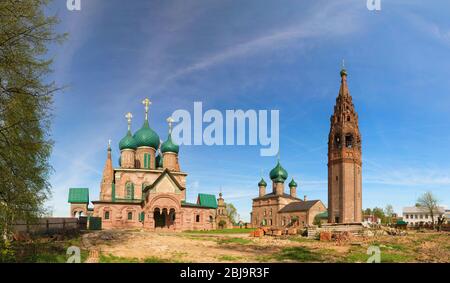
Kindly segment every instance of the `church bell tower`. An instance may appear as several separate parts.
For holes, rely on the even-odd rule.
[[[347,86],[347,72],[343,68],[340,73],[341,77],[341,84],[338,96],[334,108],[334,112],[330,119],[331,125],[328,144],[328,215],[330,223],[349,223],[362,222],[362,177],[361,173],[362,165],[361,142],[361,137],[358,125],[358,116],[354,108],[353,102]]]

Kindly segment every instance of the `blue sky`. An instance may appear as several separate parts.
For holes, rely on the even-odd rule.
[[[65,1],[56,0],[50,8],[62,18],[58,30],[70,32],[69,40],[59,47],[52,47],[51,52],[55,59],[53,79],[68,88],[55,98],[52,133],[55,145],[51,160],[54,170],[51,180],[53,195],[48,205],[58,217],[68,215],[67,195],[69,187],[90,187],[92,200],[97,199],[108,139],[113,140],[113,159],[116,166],[119,155],[118,142],[126,133],[125,113],[131,111],[134,115],[133,130],[141,126],[144,115],[141,100],[148,96],[153,102],[150,112],[150,125],[165,139],[167,131],[166,118],[176,109],[193,110],[193,101],[202,101],[204,110],[211,109],[279,109],[281,163],[299,184],[298,195],[327,202],[327,141],[330,117],[339,88],[341,60],[345,58],[350,90],[359,116],[363,145],[363,207],[383,207],[391,203],[398,213],[403,206],[413,205],[418,197],[430,189],[444,205],[449,205],[450,171],[450,25],[448,1],[382,0],[382,11],[368,11],[365,0],[339,1],[205,1],[152,1],[82,0],[82,11],[67,11]],[[260,157],[258,146],[182,146],[180,150],[181,168],[187,172],[188,201],[194,201],[198,192],[217,193],[221,187],[226,200],[235,204],[243,220],[249,220],[251,198],[257,195],[262,170],[266,180],[276,161],[276,157]]]

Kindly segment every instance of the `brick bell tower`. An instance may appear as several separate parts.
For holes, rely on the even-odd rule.
[[[329,223],[349,223],[362,222],[362,177],[361,173],[362,167],[361,137],[358,125],[358,116],[354,108],[353,102],[347,86],[347,71],[343,68],[340,73],[341,77],[341,84],[333,114],[330,119],[331,125],[328,144],[328,219]]]

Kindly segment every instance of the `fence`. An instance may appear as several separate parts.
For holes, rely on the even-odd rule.
[[[28,223],[25,221],[17,221],[13,226],[13,231],[17,233],[42,234],[54,234],[72,232],[76,232],[87,229],[87,217],[73,218],[56,218],[51,217],[47,218],[42,218],[37,221],[33,223]]]

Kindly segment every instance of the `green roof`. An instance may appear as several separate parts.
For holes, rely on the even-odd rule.
[[[298,186],[296,182],[295,182],[293,178],[292,179],[290,183],[289,182],[289,187],[297,187]]]
[[[177,153],[178,155],[179,151],[179,146],[172,141],[172,138],[170,133],[168,137],[168,138],[161,146],[161,152],[164,153],[168,152]]]
[[[322,219],[327,219],[328,217],[328,211],[327,211],[320,213],[315,216],[316,217]]]
[[[396,224],[399,225],[407,225],[407,222],[406,222],[402,220],[398,220]]]
[[[217,208],[217,203],[215,195],[205,194],[198,194],[197,203],[199,205],[205,207],[213,208]]]
[[[149,126],[148,120],[145,120],[144,124],[141,129],[136,132],[133,137],[136,143],[137,147],[147,146],[156,149],[158,149],[160,144],[160,139],[156,132],[152,130]]]
[[[89,189],[87,188],[70,188],[69,191],[69,197],[68,202],[71,203],[89,203]]]
[[[258,184],[259,187],[266,187],[267,185],[267,184],[263,178],[262,178],[260,182]]]
[[[278,160],[276,167],[271,170],[270,173],[270,179],[276,183],[285,183],[283,182],[287,179],[288,175],[287,171],[282,167],[279,161]]]
[[[119,143],[119,149],[122,150],[127,149],[131,149],[135,150],[137,148],[137,144],[130,130],[128,130],[127,134],[124,138],[123,137]]]

